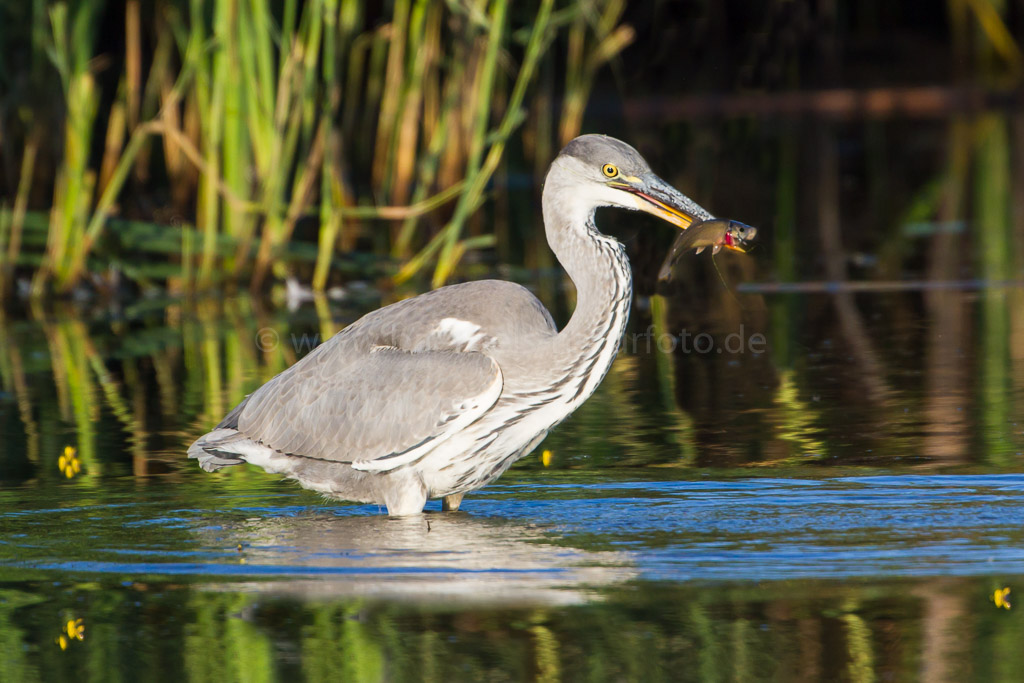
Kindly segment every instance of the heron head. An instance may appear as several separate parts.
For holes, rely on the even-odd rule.
[[[653,173],[644,158],[630,145],[608,136],[591,134],[577,137],[565,146],[556,161],[573,179],[573,189],[578,191],[581,199],[589,202],[594,206],[614,206],[651,213],[682,229],[688,228],[693,222],[709,220],[714,217],[695,202]]]

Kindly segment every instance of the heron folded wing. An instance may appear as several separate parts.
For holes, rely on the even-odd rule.
[[[416,461],[489,410],[500,395],[503,385],[501,371],[493,359],[481,353],[443,351],[411,352],[389,347],[380,347],[370,352],[347,354],[315,352],[252,393],[238,419],[239,431],[275,450],[292,455],[351,463],[354,468],[367,471],[388,471]]]

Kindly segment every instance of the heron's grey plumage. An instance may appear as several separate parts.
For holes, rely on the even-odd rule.
[[[213,431],[196,441],[188,451],[207,471],[247,461],[296,479],[304,486],[340,499],[386,504],[391,515],[420,513],[427,498],[446,497],[446,507],[457,507],[463,493],[485,486],[538,445],[548,431],[590,396],[610,367],[627,321],[632,292],[630,270],[622,245],[596,230],[593,211],[602,204],[644,209],[643,201],[607,181],[601,169],[610,164],[620,176],[652,197],[698,218],[711,215],[653,175],[643,158],[631,147],[613,138],[589,135],[575,139],[562,150],[545,179],[543,210],[548,242],[576,286],[579,300],[570,322],[560,333],[543,305],[523,286],[501,281],[472,282],[445,287],[374,311],[353,323],[247,397]]]

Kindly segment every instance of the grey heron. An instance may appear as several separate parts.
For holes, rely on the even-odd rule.
[[[244,399],[215,429],[194,442],[187,453],[207,472],[246,462],[299,481],[302,486],[339,500],[384,504],[391,516],[420,515],[428,498],[443,498],[444,510],[457,510],[464,494],[493,482],[513,463],[531,452],[549,432],[592,395],[613,363],[628,318],[632,296],[631,270],[622,244],[598,231],[594,219],[597,207],[612,206],[649,212],[684,230],[693,222],[712,219],[708,212],[654,174],[640,154],[626,143],[602,135],[584,135],[569,142],[552,163],[543,186],[542,207],[547,242],[577,288],[577,304],[569,322],[559,331],[541,302],[521,284],[492,280],[454,284],[380,308],[361,317]]]

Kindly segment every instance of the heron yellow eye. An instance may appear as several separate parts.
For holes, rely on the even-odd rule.
[[[617,167],[612,164],[605,164],[602,169],[605,176],[609,178],[615,178],[619,173]]]

